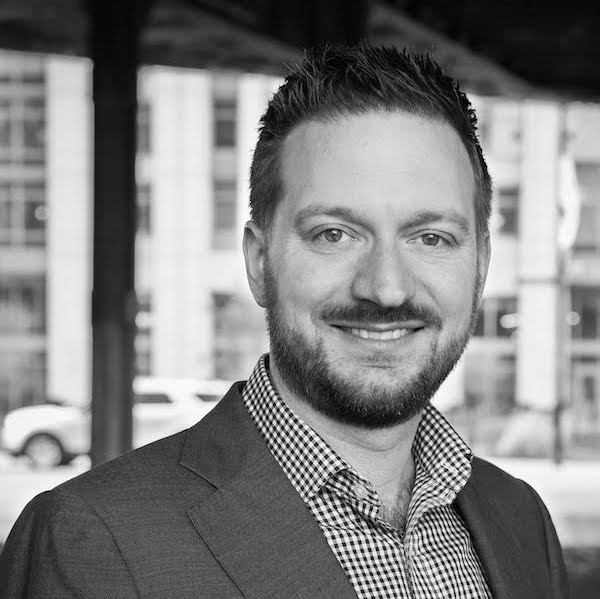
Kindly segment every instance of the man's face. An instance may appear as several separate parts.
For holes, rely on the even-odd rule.
[[[471,330],[487,268],[489,253],[487,240],[480,244],[479,257],[475,228],[473,172],[465,149],[454,129],[445,124],[401,113],[370,113],[365,115],[344,117],[328,123],[310,122],[294,129],[284,143],[282,162],[283,195],[276,209],[268,242],[260,233],[246,235],[245,246],[250,283],[257,302],[266,307],[271,343],[271,370],[290,391],[330,418],[366,428],[386,427],[403,422],[420,412],[460,357]]]

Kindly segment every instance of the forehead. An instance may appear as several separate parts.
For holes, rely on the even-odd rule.
[[[474,176],[467,152],[458,134],[446,123],[400,112],[386,113],[370,113],[340,117],[326,122],[310,121],[295,128],[284,141],[281,162],[283,190],[280,209],[284,212],[294,212],[310,203],[352,205],[370,211],[382,206],[396,210],[451,208],[463,212],[470,220],[474,218]]]

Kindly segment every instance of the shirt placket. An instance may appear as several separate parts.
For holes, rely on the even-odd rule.
[[[424,516],[430,511],[452,503],[456,495],[454,490],[445,485],[443,481],[433,476],[417,462],[415,465],[416,471],[415,483],[408,513],[405,540],[405,548],[407,571],[407,577],[411,582],[411,596],[415,599],[430,599],[435,590],[421,585],[414,585],[412,581],[414,577],[413,568],[419,568],[418,556],[413,542],[422,531],[422,527],[426,526]]]
[[[411,560],[410,551],[407,547],[407,539],[402,532],[394,528],[381,519],[379,515],[381,504],[378,495],[369,482],[363,479],[357,474],[352,474],[348,476],[353,482],[347,481],[345,487],[345,500],[350,501],[353,509],[370,522],[372,529],[368,531],[368,534],[384,539],[391,546],[398,557],[397,564],[398,578],[394,580],[390,575],[390,584],[394,587],[389,589],[389,594],[381,595],[391,599],[399,597],[404,598],[416,599],[415,591],[411,575]]]

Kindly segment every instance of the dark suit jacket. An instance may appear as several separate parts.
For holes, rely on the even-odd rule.
[[[311,514],[278,465],[240,400],[241,383],[237,383],[211,413],[193,428],[120,457],[36,497],[23,511],[8,539],[0,560],[0,594],[1,598],[143,598],[356,599],[356,594]],[[495,599],[548,599],[568,596],[562,553],[549,516],[539,497],[529,486],[482,460],[474,459],[472,476],[455,503],[471,534]]]

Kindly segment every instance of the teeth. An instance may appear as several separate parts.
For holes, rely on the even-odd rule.
[[[353,335],[358,336],[364,339],[381,340],[385,341],[390,340],[398,339],[409,334],[412,330],[407,328],[396,329],[385,331],[377,331],[355,328],[351,328],[350,330]]]

